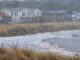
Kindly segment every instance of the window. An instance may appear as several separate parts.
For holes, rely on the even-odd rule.
[[[16,16],[18,16],[18,12],[16,12]]]
[[[15,15],[16,17],[16,13],[15,11]]]
[[[8,12],[7,13],[8,15]]]
[[[16,10],[15,12],[15,16],[18,16],[18,12]]]
[[[16,10],[14,13],[14,16],[18,16],[18,12]]]
[[[22,16],[25,16],[25,12],[22,12]]]
[[[12,15],[13,17],[13,13],[12,11]]]

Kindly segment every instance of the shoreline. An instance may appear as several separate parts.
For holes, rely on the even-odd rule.
[[[17,42],[20,42],[18,43],[19,44],[17,48],[22,48],[22,49],[25,48],[26,49],[27,47],[26,47],[26,44],[28,44],[29,48],[33,49],[35,51],[37,50],[37,51],[45,52],[45,51],[47,52],[47,51],[49,51],[54,53],[55,52],[55,53],[60,55],[61,54],[61,55],[71,55],[72,56],[73,55],[73,56],[77,54],[78,55],[78,53],[76,53],[75,51],[68,50],[65,48],[63,46],[61,49],[60,46],[57,45],[54,46],[54,45],[51,45],[49,43],[46,42],[44,42],[41,40],[48,39],[48,38],[56,37],[56,35],[53,34],[58,33],[58,32],[53,32],[52,34],[51,32],[46,32],[46,33],[37,33],[37,34],[33,34],[34,35],[14,36],[14,37],[6,37],[4,38],[4,37],[0,37],[1,43],[0,44],[4,42],[4,46],[6,46],[6,45],[8,46],[7,43],[9,43],[9,45],[14,47],[13,43],[15,43],[15,46]],[[72,30],[73,32],[77,32],[77,33],[80,32],[80,30],[78,30],[76,31],[76,30]],[[67,32],[71,34],[71,31],[70,30],[66,30],[66,32]],[[64,34],[65,31],[59,31],[59,33],[63,33]],[[46,46],[44,47],[44,45]],[[38,50],[41,49],[41,50]],[[43,37],[43,36],[45,36]],[[34,37],[36,37],[34,38]],[[30,41],[32,41],[30,42]],[[20,44],[22,44],[20,45]],[[48,49],[46,50],[46,49]],[[23,44],[24,43],[24,44]],[[80,55],[80,54],[79,54]]]
[[[46,23],[28,23],[14,24],[0,24],[0,37],[4,37],[8,36],[6,37],[11,36],[16,36],[19,35],[17,36],[26,35],[30,34],[28,35],[38,33],[51,32],[61,31],[66,30],[79,30],[80,28],[80,23],[78,22],[48,22]]]
[[[68,31],[80,31],[80,29],[74,29],[76,30],[72,29],[68,30],[70,29],[66,30],[62,30],[54,31],[48,32],[50,31],[46,32],[40,32],[27,34],[19,35],[17,35],[13,36],[15,35],[11,36],[0,36],[0,38],[5,37],[3,38],[12,37],[18,37],[22,36],[20,37],[25,36],[31,35],[40,34],[51,33],[59,32]]]

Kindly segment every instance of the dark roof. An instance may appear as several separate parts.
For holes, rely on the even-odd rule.
[[[64,10],[47,10],[49,11],[44,11],[42,12],[50,13],[59,14],[67,12]]]
[[[6,14],[4,12],[0,12],[0,16],[5,16]]]

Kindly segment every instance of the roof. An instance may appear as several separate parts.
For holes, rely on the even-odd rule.
[[[3,12],[0,12],[0,15],[1,17],[7,15]]]
[[[1,9],[4,10],[15,11],[17,11],[28,10],[32,11],[36,9],[28,8],[4,8],[6,9]],[[37,7],[36,10],[39,10]]]
[[[67,11],[63,10],[47,10],[49,11],[45,11],[43,12],[52,13],[57,14],[61,13],[65,13]]]

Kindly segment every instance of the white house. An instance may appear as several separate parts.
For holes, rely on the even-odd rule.
[[[36,9],[34,10],[35,16],[36,17],[37,16],[41,16],[41,10],[40,9]]]
[[[21,10],[15,9],[3,9],[3,12],[7,15],[11,16],[13,21],[18,21],[20,16],[21,16]]]
[[[73,12],[72,17],[73,20],[76,21],[74,20],[79,20],[80,18],[80,12]]]
[[[26,17],[31,17],[29,18],[34,17],[41,16],[41,10],[37,8],[35,9],[23,8],[13,8],[9,9],[3,9],[3,12],[7,15],[11,16],[13,21],[19,21],[21,17],[25,18]]]

